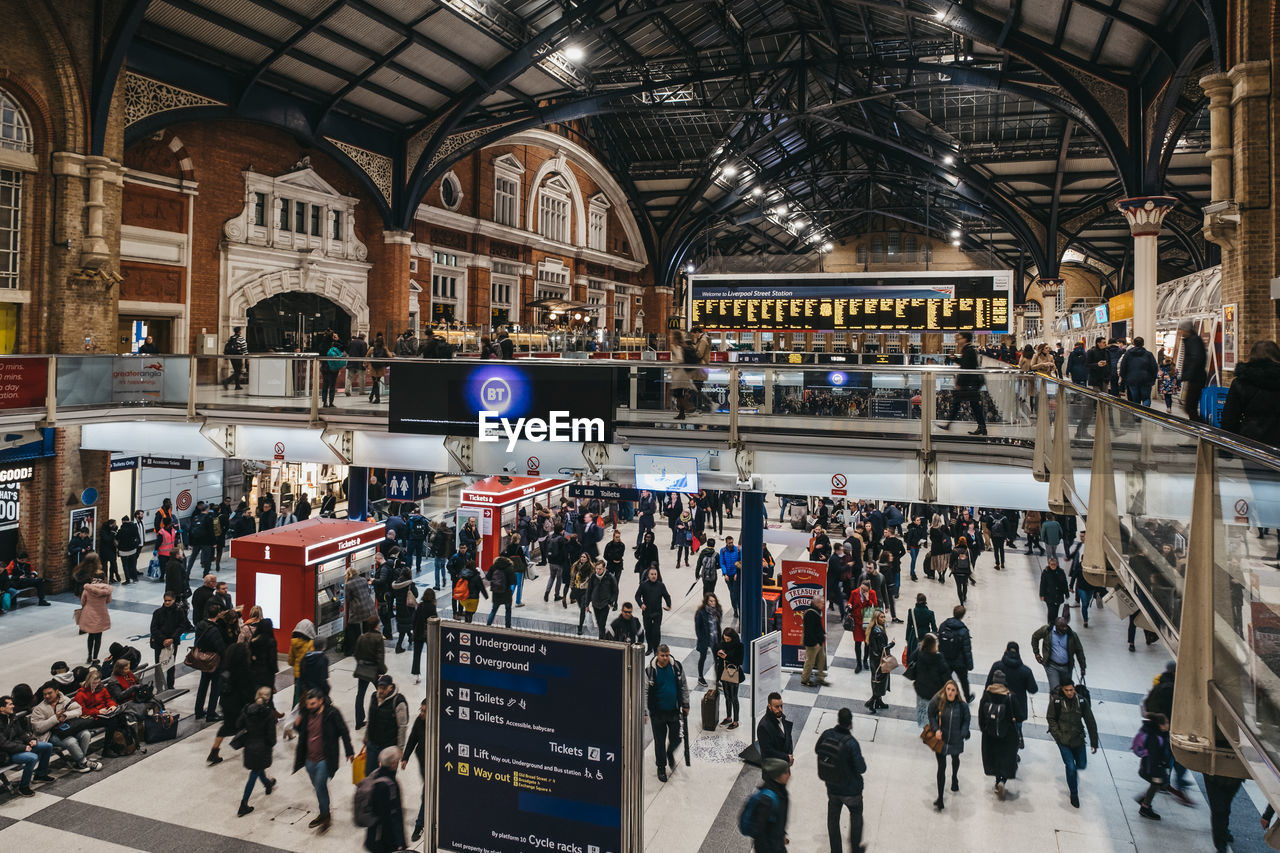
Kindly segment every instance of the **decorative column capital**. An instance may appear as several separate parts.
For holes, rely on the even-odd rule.
[[[1132,237],[1151,236],[1159,236],[1164,217],[1175,208],[1178,202],[1176,198],[1168,196],[1147,196],[1121,199],[1115,202],[1116,208],[1123,214],[1129,225]]]
[[[1065,282],[1064,278],[1046,278],[1042,277],[1036,281],[1040,286],[1043,297],[1047,299],[1055,299]]]

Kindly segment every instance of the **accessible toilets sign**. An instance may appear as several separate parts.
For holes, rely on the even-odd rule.
[[[431,620],[427,647],[435,650],[428,675],[428,730],[436,732],[426,761],[435,769],[427,774],[426,805],[435,834],[427,843],[428,850],[518,853],[535,849],[606,853],[640,852],[642,738],[640,713],[643,657],[638,646]]]

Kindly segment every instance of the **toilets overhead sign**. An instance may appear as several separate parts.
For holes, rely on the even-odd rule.
[[[518,441],[545,442],[605,442],[611,440],[615,386],[614,370],[606,367],[498,363],[486,362],[478,364],[436,364],[408,365],[416,392],[391,398],[390,431],[463,436],[472,436],[485,443],[504,442],[506,452],[514,452]]]

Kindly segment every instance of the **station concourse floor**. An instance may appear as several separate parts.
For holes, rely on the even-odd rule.
[[[1136,653],[1127,652],[1126,623],[1095,606],[1086,630],[1074,608],[1071,619],[1084,644],[1101,746],[1080,776],[1081,809],[1069,807],[1062,763],[1044,724],[1048,685],[1030,653],[1030,636],[1044,614],[1037,592],[1041,558],[1010,550],[1007,571],[993,571],[989,553],[979,559],[965,619],[973,635],[975,691],[1010,639],[1018,641],[1041,686],[1032,701],[1019,774],[1000,803],[981,769],[980,736],[975,723],[961,763],[959,793],[947,792],[946,811],[935,813],[935,759],[917,738],[912,685],[895,673],[886,700],[891,708],[869,717],[862,704],[870,695],[869,674],[853,675],[853,647],[831,615],[829,632],[830,686],[815,690],[800,686],[798,671],[783,678],[786,714],[795,724],[796,758],[790,785],[790,851],[827,851],[826,799],[812,753],[818,733],[834,724],[838,708],[849,706],[866,761],[864,842],[870,851],[1054,851],[1058,853],[1212,852],[1208,812],[1198,774],[1191,774],[1193,807],[1180,806],[1168,795],[1157,796],[1158,823],[1139,818],[1133,797],[1146,789],[1128,745],[1139,724],[1138,704],[1170,656],[1161,644],[1146,647],[1139,631]],[[181,668],[177,684],[191,691],[169,705],[184,717],[179,740],[150,746],[146,755],[104,759],[102,772],[75,775],[55,761],[56,782],[35,785],[36,797],[0,800],[0,850],[56,849],[61,853],[208,851],[324,853],[362,849],[363,831],[351,822],[353,787],[345,763],[330,784],[335,822],[324,836],[306,828],[317,806],[306,774],[291,774],[293,744],[279,741],[271,774],[280,784],[269,798],[259,785],[251,799],[255,812],[239,819],[235,813],[247,774],[237,752],[223,745],[224,762],[211,768],[204,762],[217,726],[198,727],[191,718],[198,675]],[[742,725],[736,730],[700,731],[693,619],[701,584],[688,594],[693,570],[676,568],[662,525],[656,530],[665,580],[675,603],[664,616],[663,637],[685,668],[690,691],[691,768],[680,763],[665,785],[657,780],[648,727],[643,766],[645,851],[750,851],[751,843],[736,830],[740,805],[760,781],[759,770],[736,758],[750,739],[750,677],[741,689]],[[73,599],[61,594],[49,609],[26,605],[0,618],[0,691],[20,682],[41,685],[53,660],[83,663],[86,645],[72,624]],[[160,584],[145,582],[115,589],[111,627],[103,643],[128,640],[150,659],[144,636],[160,596]],[[541,600],[548,574],[544,566],[524,590],[525,607],[513,610],[517,627],[576,631],[577,610]],[[1250,782],[1233,804],[1234,850],[1247,853],[1266,851],[1258,818],[1265,802]],[[923,591],[940,622],[957,602],[953,584],[911,580],[904,570],[900,613]],[[353,727],[353,661],[345,657],[331,671],[334,701]],[[415,710],[422,694],[409,672],[411,656],[388,649],[388,668]],[[414,761],[400,775],[407,832],[411,830],[422,788]],[[770,548],[777,559],[803,557],[800,546]],[[637,580],[627,561],[622,594],[633,597]],[[890,636],[901,653],[905,625],[890,625]],[[227,559],[220,574],[235,592],[234,565]],[[621,527],[627,546],[635,542],[636,526]],[[739,520],[726,518],[725,533],[737,537]],[[285,711],[291,688],[278,695],[277,705]],[[292,680],[282,660],[280,686]],[[584,713],[589,706],[590,687],[583,684]],[[478,622],[489,613],[483,598]],[[425,563],[420,586],[431,579]]]

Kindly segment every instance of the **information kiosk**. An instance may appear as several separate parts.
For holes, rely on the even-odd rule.
[[[530,518],[534,517],[534,502],[544,506],[558,508],[560,499],[565,496],[570,481],[531,477],[495,477],[482,479],[461,492],[460,503],[456,518],[457,531],[461,531],[469,518],[475,518],[481,539],[476,565],[482,572],[501,554],[505,530],[508,534],[516,531],[519,511],[523,509]]]
[[[328,637],[343,631],[345,572],[350,565],[366,575],[370,572],[376,547],[386,537],[384,524],[323,518],[312,519],[234,539],[231,545],[231,556],[237,561],[237,582],[236,597],[247,609],[256,604],[273,623],[279,652],[288,653],[293,627],[303,619],[312,619],[319,637]]]

